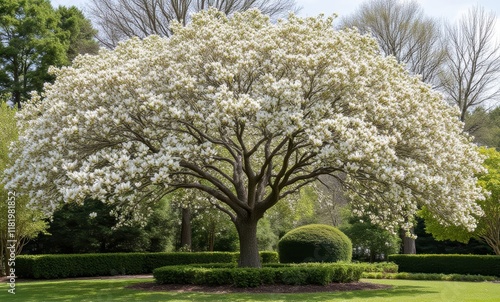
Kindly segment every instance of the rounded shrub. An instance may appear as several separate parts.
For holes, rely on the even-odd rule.
[[[290,231],[283,236],[279,242],[278,246],[280,263],[324,262],[351,261],[352,257],[352,244],[349,238],[337,228],[328,225],[318,224],[312,224],[299,227]]]

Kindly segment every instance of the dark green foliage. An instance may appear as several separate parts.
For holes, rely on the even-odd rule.
[[[466,274],[475,275],[496,276],[500,276],[500,256],[488,255],[431,255],[429,254],[425,255],[422,254],[418,255],[390,255],[389,260],[397,264],[400,272],[421,273],[452,274]]]
[[[64,36],[64,41],[68,46],[67,55],[69,60],[72,61],[77,55],[84,54],[96,54],[99,49],[99,45],[94,37],[97,32],[92,26],[91,21],[84,16],[83,12],[74,6],[70,7],[63,6],[59,6],[56,11],[59,16],[59,26],[62,31],[61,36]]]
[[[355,264],[344,264],[340,263],[330,264],[324,264],[316,263],[314,264],[292,265],[272,265],[259,268],[217,267],[211,268],[204,266],[167,266],[156,269],[152,272],[158,284],[166,284],[231,285],[239,287],[255,287],[260,285],[275,284],[302,285],[312,284],[321,285],[325,285],[335,282],[351,282],[358,281],[363,271],[362,267]]]
[[[166,204],[162,202],[155,205],[154,211],[148,219],[145,228],[138,225],[130,226],[123,226],[116,228],[117,220],[114,216],[110,215],[113,206],[94,200],[87,199],[82,205],[74,203],[67,203],[61,208],[55,211],[52,220],[49,224],[48,235],[42,234],[25,247],[25,252],[35,254],[61,254],[84,253],[131,252],[161,252],[165,250],[169,240],[169,233],[164,230],[169,223]],[[96,214],[95,218],[90,217],[91,212]]]
[[[371,224],[368,219],[364,219],[365,222],[360,222],[358,218],[350,217],[348,225],[341,229],[352,241],[353,249],[353,259],[359,261],[367,261],[371,262],[387,260],[387,255],[398,253],[399,251],[401,240],[397,235],[394,235],[378,226]]]
[[[261,259],[261,263],[277,263],[279,262],[279,258],[278,253],[270,251],[261,251],[260,253]]]
[[[39,278],[46,279],[75,277],[98,276],[116,275],[125,274],[143,274],[150,273],[156,268],[166,266],[197,264],[206,263],[208,267],[219,266],[223,267],[227,264],[230,268],[235,267],[240,253],[228,252],[209,252],[191,253],[186,252],[184,253],[116,253],[94,254],[72,254],[50,255],[21,255],[16,258],[16,271],[18,277],[27,278]],[[270,261],[277,258],[276,252],[274,257],[268,256],[264,258]],[[264,252],[269,255],[274,252]]]
[[[426,232],[426,226],[424,220],[421,218],[417,218],[417,224],[414,230],[417,237],[415,242],[417,250],[419,254],[473,254],[477,255],[494,254],[493,250],[488,245],[473,238],[472,238],[466,243],[448,240],[436,240],[430,233]]]
[[[238,287],[245,287],[243,288],[252,287],[256,287],[262,284],[260,277],[260,268],[231,268],[232,284]],[[217,269],[213,270],[213,271],[217,272]]]
[[[44,83],[52,81],[55,77],[48,72],[49,66],[61,66],[69,64],[74,56],[73,51],[80,53],[89,52],[95,52],[97,44],[94,40],[92,35],[94,31],[89,20],[84,17],[82,12],[75,8],[55,10],[51,5],[49,0],[1,0],[0,5],[0,61],[0,94],[8,94],[13,102],[20,108],[22,102],[28,99],[31,91],[42,91]]]
[[[311,224],[294,229],[283,236],[278,245],[280,263],[323,262],[350,261],[352,257],[352,245],[350,240],[346,235],[336,228],[331,226],[318,224]]]

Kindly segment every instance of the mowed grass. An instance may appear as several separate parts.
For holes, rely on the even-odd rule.
[[[128,285],[143,282],[153,282],[153,279],[106,279],[102,280],[71,280],[49,281],[17,281],[16,286],[16,295],[7,293],[8,285],[3,283],[0,288],[0,301],[21,301],[25,302],[64,301],[165,301],[183,302],[188,301],[231,301],[235,302],[244,301],[345,301],[353,302],[362,301],[392,301],[396,302],[407,301],[451,301],[455,302],[462,301],[487,301],[496,302],[500,301],[500,283],[480,282],[417,281],[409,280],[361,280],[365,282],[393,285],[392,289],[323,293],[291,294],[249,294],[245,293],[233,294],[178,293],[174,292],[150,292],[124,288]]]

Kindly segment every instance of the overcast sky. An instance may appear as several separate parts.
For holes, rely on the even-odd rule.
[[[453,21],[469,8],[477,4],[500,15],[500,1],[496,0],[417,0],[422,6],[427,15],[435,17],[444,18]],[[314,16],[320,13],[324,13],[328,15],[336,13],[340,16],[348,15],[354,12],[364,0],[350,0],[346,1],[334,0],[296,0],[297,4],[302,7],[300,15],[305,16]],[[69,6],[74,5],[83,9],[91,0],[50,0],[54,6],[62,5]]]
[[[450,22],[454,22],[458,18],[470,8],[476,5],[482,6],[488,11],[493,11],[497,16],[497,25],[496,23],[498,41],[500,41],[500,0],[417,0],[422,6],[426,15],[433,17],[444,19]],[[321,13],[328,15],[335,13],[341,17],[354,13],[359,6],[367,0],[304,0],[296,0],[296,3],[302,8],[298,15],[303,16],[315,16]],[[69,6],[75,5],[85,11],[85,7],[90,3],[90,0],[51,0],[52,4],[56,7],[60,5]]]

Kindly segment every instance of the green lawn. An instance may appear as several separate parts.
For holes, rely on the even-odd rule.
[[[455,302],[462,301],[489,301],[493,302],[500,301],[500,283],[481,282],[477,283],[465,282],[430,281],[396,280],[363,280],[363,282],[369,282],[394,285],[391,290],[379,290],[327,293],[291,294],[222,294],[147,292],[129,289],[124,289],[124,286],[139,282],[153,282],[153,279],[108,279],[106,280],[79,280],[16,282],[16,296],[7,293],[7,284],[1,284],[0,291],[0,301],[40,302],[45,301],[94,301],[98,302],[111,301],[175,301],[179,302],[192,301],[230,301],[234,302],[247,301],[298,301],[302,302],[317,301],[347,301],[352,302],[363,301],[393,301],[397,302],[404,301],[451,301]]]

